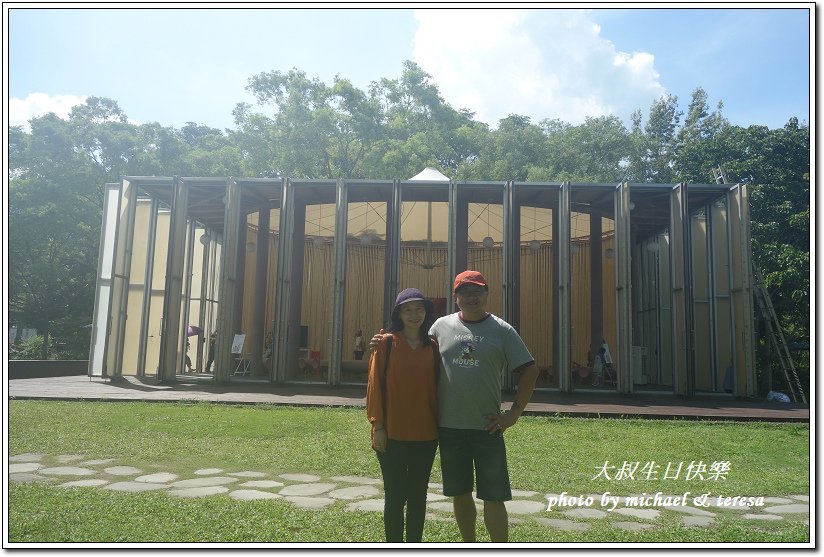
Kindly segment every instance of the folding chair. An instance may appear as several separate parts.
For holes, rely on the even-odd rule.
[[[232,345],[232,353],[235,358],[236,366],[233,375],[239,375],[244,376],[251,373],[250,364],[250,359],[244,356],[243,352],[243,348],[245,341],[245,334],[235,334]]]
[[[603,368],[604,380],[604,384],[610,384],[613,386],[617,386],[617,370],[610,364],[604,364]]]

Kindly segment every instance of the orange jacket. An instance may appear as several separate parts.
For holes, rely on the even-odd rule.
[[[366,405],[368,419],[373,426],[371,431],[374,436],[374,422],[382,423],[386,427],[388,439],[407,441],[423,441],[437,439],[437,373],[434,365],[441,365],[437,344],[433,342],[428,346],[419,345],[414,351],[400,332],[394,335],[385,335],[376,350],[370,355]],[[389,416],[384,417],[383,393],[382,386],[384,379],[385,359],[385,342],[387,337],[393,337],[393,344],[390,356],[390,364],[386,371],[386,412]]]

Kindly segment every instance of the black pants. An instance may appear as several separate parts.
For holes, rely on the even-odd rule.
[[[438,441],[399,441],[390,439],[387,443],[387,451],[383,453],[377,452],[384,482],[385,501],[384,510],[384,523],[387,542],[403,542],[404,524],[404,506],[406,506],[406,542],[421,542],[425,515],[427,490]]]

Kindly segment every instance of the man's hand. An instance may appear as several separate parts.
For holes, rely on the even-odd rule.
[[[375,334],[370,341],[370,351],[373,352],[377,349],[385,333],[384,329],[380,329],[379,333]]]
[[[375,429],[373,436],[373,447],[376,451],[381,453],[386,452],[387,434],[385,428],[381,428],[379,429]]]
[[[517,370],[521,376],[518,385],[516,398],[509,411],[505,413],[491,414],[484,416],[489,421],[486,430],[491,434],[504,431],[515,424],[531,398],[536,380],[539,374],[538,368],[533,361],[518,368]]]
[[[510,412],[494,414],[489,414],[483,417],[489,422],[486,427],[489,434],[502,433],[507,429],[513,426],[518,419],[518,415]]]

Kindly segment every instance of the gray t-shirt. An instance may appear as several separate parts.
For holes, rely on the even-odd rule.
[[[491,313],[482,321],[475,323],[462,321],[457,312],[440,318],[431,326],[430,333],[437,340],[443,362],[443,367],[438,386],[439,414],[439,427],[483,430],[488,423],[483,416],[500,412],[502,372],[510,372],[534,360],[521,338],[512,326]]]

